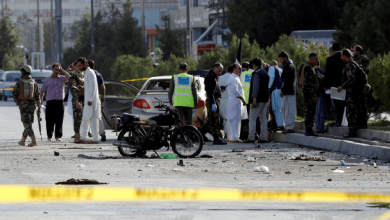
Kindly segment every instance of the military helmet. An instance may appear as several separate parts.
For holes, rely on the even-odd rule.
[[[30,65],[24,65],[22,66],[21,66],[20,70],[24,70],[26,72],[31,73],[32,71],[32,69]]]

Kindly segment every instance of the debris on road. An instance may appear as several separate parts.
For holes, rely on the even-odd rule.
[[[85,165],[81,164],[80,164],[76,167],[82,168],[87,167]]]
[[[176,164],[179,166],[185,166],[183,162],[183,160],[178,160],[180,161]]]
[[[377,168],[377,164],[374,162],[372,162],[371,165],[372,166],[375,168]]]
[[[61,154],[57,151],[54,151],[54,156],[59,156]]]
[[[343,160],[341,160],[339,166],[346,166],[345,161]]]
[[[291,156],[291,160],[296,160],[311,161],[326,161],[326,159],[324,157],[312,156],[301,155],[297,157],[293,156]]]
[[[176,159],[177,157],[178,156],[174,153],[162,153],[161,156],[162,159]]]
[[[214,155],[204,154],[198,157],[202,158],[214,158]]]
[[[149,164],[144,167],[154,167],[154,165]]]
[[[332,172],[337,173],[344,173],[344,170],[343,170],[339,168],[336,169]]]
[[[245,152],[245,150],[243,149],[234,149],[230,152]]]
[[[100,182],[94,179],[75,179],[73,178],[63,182],[58,182],[54,184],[57,185],[94,185],[107,184],[109,183],[101,182]]]
[[[285,174],[289,175],[292,174],[290,171],[286,171]]]
[[[88,156],[83,154],[80,154],[76,157],[87,159],[94,159],[98,160],[107,159],[117,159],[120,157],[112,156],[106,156],[102,154],[101,154],[102,156],[99,155],[99,157]]]
[[[330,179],[326,180],[328,181],[332,181],[331,177]]]

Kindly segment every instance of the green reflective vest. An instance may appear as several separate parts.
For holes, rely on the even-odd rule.
[[[249,99],[250,88],[250,84],[252,76],[252,74],[253,70],[247,70],[249,71],[242,72],[240,77],[243,90],[244,90],[245,101],[248,103]]]
[[[176,107],[190,107],[194,108],[194,99],[192,94],[192,90],[193,76],[190,75],[186,73],[179,73],[181,74],[174,75],[174,79],[175,87],[173,96],[174,96],[173,102],[173,106]]]

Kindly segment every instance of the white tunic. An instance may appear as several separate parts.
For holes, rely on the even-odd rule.
[[[220,109],[219,113],[223,119],[226,119],[227,112],[228,106],[228,82],[231,75],[230,73],[225,73],[225,74],[219,77],[219,85],[220,87],[225,86],[227,86],[225,90],[225,91],[222,92],[221,100],[220,105]]]
[[[93,118],[101,118],[101,110],[100,112],[101,104],[99,99],[99,95],[97,82],[96,75],[94,71],[88,67],[85,72],[84,75],[84,101],[85,101],[82,120],[89,120]],[[88,105],[88,102],[92,102],[91,106]]]
[[[230,120],[234,119],[239,114],[241,118],[242,101],[236,97],[244,97],[244,93],[241,82],[240,81],[240,77],[235,74],[232,74],[229,79],[228,84],[229,84],[228,89],[228,100],[229,98],[228,104],[227,119]]]

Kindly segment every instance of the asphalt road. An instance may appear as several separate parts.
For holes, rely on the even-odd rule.
[[[94,179],[104,182],[108,182],[110,186],[121,186],[143,188],[166,188],[181,189],[196,188],[257,190],[296,191],[305,191],[309,190],[380,193],[390,194],[390,174],[388,163],[377,162],[379,167],[375,168],[364,158],[307,148],[284,143],[271,143],[255,148],[259,144],[229,144],[225,146],[216,146],[208,142],[201,154],[213,155],[213,158],[184,159],[185,166],[177,166],[178,159],[123,158],[111,143],[116,138],[114,133],[107,131],[108,141],[97,145],[72,144],[70,137],[73,133],[71,117],[66,114],[64,121],[64,137],[62,142],[47,141],[45,132],[43,132],[43,141],[39,141],[39,146],[32,148],[17,146],[23,128],[19,118],[19,110],[13,102],[0,102],[0,185],[54,186],[55,182],[64,181],[71,178],[82,179]],[[0,205],[0,219],[119,219],[127,218],[138,219],[178,219],[182,220],[199,219],[318,219],[322,220],[335,219],[375,219],[390,210],[363,203],[295,203],[271,202],[173,202],[93,203],[35,203],[13,204],[4,203]],[[328,161],[294,161],[289,158],[302,154],[309,156],[324,156]],[[255,168],[263,165],[268,166],[270,175],[254,172]],[[336,167],[342,168],[345,173],[333,173]],[[345,159],[347,166],[338,166],[340,159]],[[259,158],[254,162],[247,162],[248,157]],[[246,151],[240,153],[232,152],[233,149],[241,149]],[[116,159],[103,159],[107,156],[120,157]],[[60,156],[54,157],[54,150],[60,152]],[[35,122],[34,129],[37,135],[38,127]],[[45,122],[43,121],[43,131],[45,131]],[[86,166],[81,168],[80,164]]]

